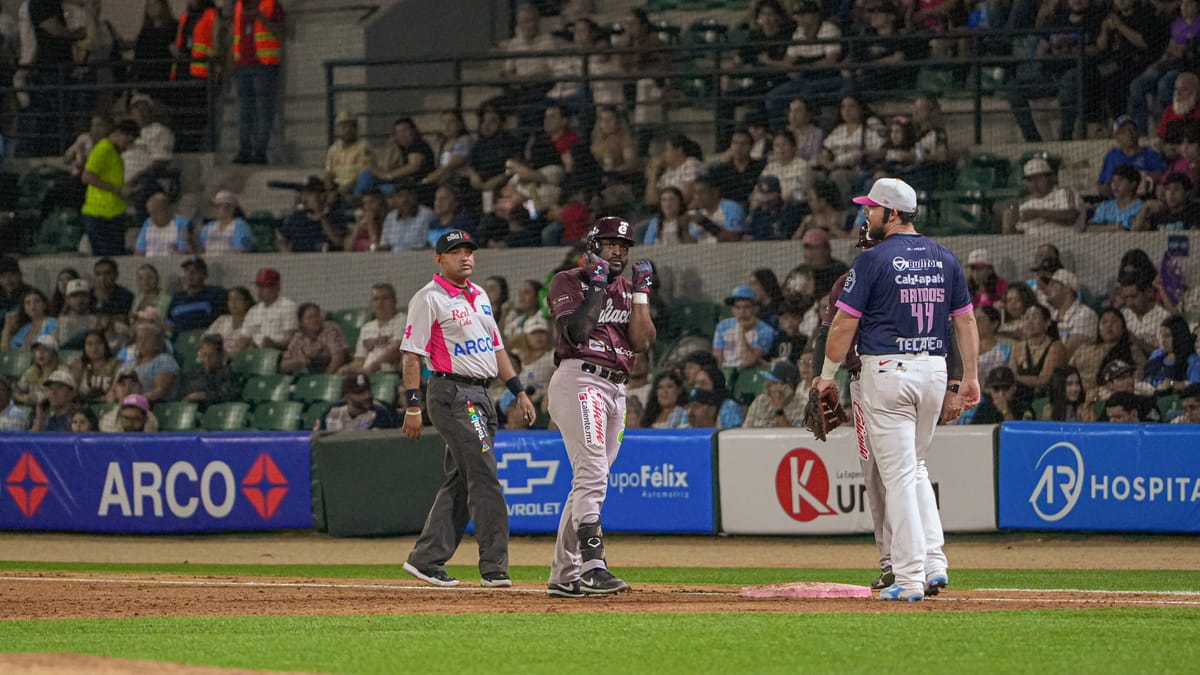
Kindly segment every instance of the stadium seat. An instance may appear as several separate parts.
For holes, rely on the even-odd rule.
[[[1042,414],[1044,408],[1049,402],[1049,397],[1039,397],[1032,400],[1030,404],[1030,409],[1032,412],[1034,420],[1040,420],[1045,421],[1050,418],[1043,419]]]
[[[235,355],[231,364],[231,369],[236,373],[244,377],[256,375],[270,375],[278,373],[278,365],[281,354],[279,350],[267,348],[256,348],[242,351]]]
[[[195,430],[199,417],[199,405],[192,402],[166,402],[157,404],[153,408],[153,412],[158,420],[160,431],[174,431],[178,432]]]
[[[173,343],[175,351],[175,357],[184,373],[192,373],[199,369],[197,358],[201,338],[205,335],[206,329],[198,329],[179,333],[174,339]]]
[[[260,211],[253,212],[246,220],[252,230],[251,248],[252,252],[275,252],[276,233],[280,222],[270,211]]]
[[[301,417],[304,411],[304,405],[296,401],[271,401],[259,405],[254,409],[252,426],[259,431],[293,431],[298,429],[301,421]]]
[[[310,430],[314,429],[317,422],[330,403],[322,401],[310,404],[304,410],[300,419],[301,429]]]
[[[78,212],[65,209],[59,209],[50,213],[43,219],[38,228],[33,243],[27,250],[28,255],[44,255],[58,253],[72,253],[77,251],[83,232],[83,228]]]
[[[400,373],[390,372],[378,372],[370,375],[371,388],[373,396],[377,400],[389,405],[395,403],[397,396],[397,389],[403,379]]]
[[[368,307],[359,307],[340,310],[330,313],[330,318],[343,326],[343,330],[347,326],[352,326],[359,329],[373,318],[373,311]]]
[[[721,371],[725,379],[726,388],[732,390],[738,376],[738,369],[734,367],[722,367]]]
[[[711,339],[718,321],[721,307],[715,303],[707,302],[681,302],[670,305],[668,309],[669,336],[696,335]]]
[[[242,391],[242,400],[249,403],[256,404],[271,401],[283,401],[288,400],[293,378],[287,375],[260,375],[250,377],[246,382]]]
[[[82,350],[70,349],[60,349],[58,355],[59,363],[63,365],[67,365],[80,358],[82,354]]]
[[[13,380],[19,379],[32,364],[32,352],[27,350],[18,350],[0,352],[0,375],[8,379]]]
[[[89,409],[91,410],[98,420],[113,410],[118,408],[120,404],[113,402],[97,402],[89,405]]]
[[[736,383],[732,389],[732,397],[739,403],[743,405],[749,405],[758,394],[762,393],[768,381],[766,377],[767,371],[757,368],[753,369],[744,369],[738,372]]]
[[[342,377],[334,374],[312,374],[303,376],[296,381],[292,395],[292,400],[305,403],[337,401],[341,395]]]
[[[1169,422],[1181,412],[1180,401],[1181,399],[1178,393],[1174,392],[1159,396],[1156,400],[1156,406],[1162,422]]]
[[[205,412],[202,422],[202,429],[209,431],[237,431],[246,429],[250,408],[249,404],[242,402],[230,402],[210,406]]]

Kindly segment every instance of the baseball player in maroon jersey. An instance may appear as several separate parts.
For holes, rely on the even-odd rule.
[[[550,597],[577,598],[587,595],[608,595],[628,590],[630,585],[607,570],[601,519],[611,465],[617,458],[625,425],[626,403],[625,385],[635,353],[649,352],[656,340],[656,330],[650,316],[648,298],[653,270],[651,262],[643,260],[633,264],[633,283],[622,277],[633,242],[631,224],[615,216],[597,219],[588,236],[588,262],[584,267],[560,272],[552,279],[548,294],[550,310],[559,327],[555,358],[557,368],[548,386],[549,413],[563,438],[573,472],[572,487],[562,512],[548,586]]]

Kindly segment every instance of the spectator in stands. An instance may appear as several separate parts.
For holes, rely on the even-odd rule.
[[[436,168],[420,181],[429,185],[437,185],[450,180],[465,177],[463,171],[470,153],[472,141],[461,112],[457,110],[441,113],[442,131],[440,135],[440,146],[436,154]]]
[[[134,294],[127,288],[117,283],[119,279],[119,271],[115,261],[110,258],[102,258],[93,265],[93,281],[92,290],[96,310],[105,309],[111,309],[123,314],[127,314],[133,309]]]
[[[348,112],[342,112],[337,115],[335,122],[337,139],[328,149],[324,166],[326,186],[329,191],[336,191],[342,194],[349,194],[354,191],[361,175],[372,167],[374,160],[374,154],[365,138],[360,138],[358,120]]]
[[[284,33],[284,14],[277,0],[238,0],[233,8],[232,62],[239,104],[239,141],[238,152],[233,161],[246,164],[266,164],[270,138],[275,116],[275,108],[280,71],[282,37]]]
[[[86,37],[86,30],[81,27],[72,29],[68,27],[62,0],[31,0],[26,6],[33,39],[28,47],[22,46],[22,65],[31,67],[33,73],[31,84],[46,88],[31,94],[29,108],[40,113],[33,121],[34,138],[31,156],[52,156],[60,150],[67,120],[60,116],[46,113],[57,109],[60,93],[55,87],[66,84],[73,65],[72,44]]]
[[[67,290],[67,301],[63,311],[57,318],[54,330],[51,333],[62,349],[78,349],[82,347],[82,343],[85,335],[95,327],[96,319],[91,310],[91,288],[87,281],[82,279],[70,281]]]
[[[1048,161],[1038,156],[1027,161],[1022,169],[1030,195],[1020,202],[1015,228],[1028,236],[1047,237],[1074,228],[1082,213],[1077,196],[1071,190],[1057,185],[1055,172]]]
[[[590,151],[602,170],[603,179],[602,188],[603,203],[608,206],[621,207],[634,201],[635,187],[641,183],[643,168],[638,152],[638,143],[620,108],[610,105],[599,105],[596,109],[597,121],[591,137]]]
[[[774,175],[763,175],[758,181],[749,201],[750,209],[747,219],[746,236],[754,240],[789,240],[798,230],[802,211],[800,204],[784,201],[779,178]]]
[[[1048,393],[1048,401],[1037,414],[1037,419],[1042,421],[1089,422],[1095,421],[1094,391],[1087,390],[1077,369],[1066,364],[1056,369],[1052,375]]]
[[[881,121],[866,110],[860,98],[853,95],[842,96],[839,108],[840,122],[824,139],[818,166],[828,172],[828,177],[836,182],[842,194],[850,194],[855,181],[860,179],[861,170],[867,163],[881,157],[884,128]]]
[[[110,393],[110,400],[115,403],[121,403],[128,397],[132,395],[144,395],[144,388],[136,370],[130,370],[119,373]],[[121,431],[118,406],[103,415],[99,421],[99,431],[106,433],[116,433]],[[152,411],[148,414],[144,430],[153,433],[159,431],[159,422]]]
[[[1029,406],[1031,398],[1028,391],[1016,381],[1013,371],[1004,365],[991,370],[985,381],[984,391],[980,404],[961,418],[962,424],[998,424],[1006,421],[1032,419],[1033,414]]]
[[[1003,304],[1003,299],[1009,283],[997,276],[989,251],[985,248],[971,250],[967,257],[968,279],[968,287],[972,296],[972,304],[976,307]]]
[[[435,170],[435,156],[433,150],[423,138],[414,120],[408,117],[401,117],[394,122],[391,136],[380,158],[376,157],[373,165],[369,162],[359,171],[354,187],[355,194],[364,194],[373,188],[377,188],[385,194],[391,194],[394,189],[392,183],[400,181],[419,183]],[[357,134],[357,123],[354,132]]]
[[[1193,383],[1184,388],[1180,394],[1180,403],[1182,414],[1174,418],[1171,423],[1180,424],[1185,423],[1200,424],[1200,384]],[[0,431],[4,430],[5,415],[0,415]],[[3,404],[3,391],[0,387],[0,404]]]
[[[813,121],[814,111],[812,106],[806,98],[793,98],[788,102],[787,111],[787,122],[786,129],[792,133],[797,145],[796,154],[814,167],[818,164],[825,136],[825,131]]]
[[[342,246],[343,250],[361,252],[383,250],[383,229],[388,213],[387,199],[380,190],[372,190],[362,195],[362,207],[355,212],[355,222],[349,233],[345,238]]]
[[[952,161],[949,145],[949,137],[942,119],[942,109],[937,98],[931,94],[920,94],[914,100],[911,119],[915,129],[917,138],[917,146],[924,162],[936,166],[940,165],[944,166]]]
[[[1165,160],[1157,151],[1150,147],[1141,145],[1137,125],[1129,115],[1123,115],[1115,120],[1113,133],[1116,146],[1108,151],[1104,158],[1102,168],[1097,181],[1098,191],[1102,197],[1112,197],[1109,183],[1117,166],[1129,165],[1136,169],[1140,176],[1137,192],[1139,196],[1148,197],[1152,195],[1154,186],[1161,178],[1166,168]]]
[[[1163,181],[1161,191],[1162,199],[1150,199],[1134,219],[1133,230],[1178,231],[1200,229],[1200,210],[1197,210],[1193,196],[1194,185],[1186,173],[1174,173]]]
[[[810,300],[794,294],[785,296],[781,304],[777,330],[773,339],[773,346],[769,356],[769,361],[776,361],[781,359],[796,363],[800,360],[808,341],[808,336],[800,331],[800,325],[809,307]]]
[[[60,314],[66,306],[67,292],[67,285],[73,280],[82,278],[77,270],[71,267],[67,267],[60,270],[56,277],[54,292],[50,299],[48,310],[48,314],[52,316],[56,316]]]
[[[562,184],[572,181],[577,184],[593,188],[599,187],[601,172],[588,148],[579,135],[569,128],[566,111],[561,105],[551,104],[544,111],[543,133],[532,137],[526,148],[525,161],[514,160],[510,169],[520,180],[541,185],[548,183]],[[556,164],[561,165],[563,176],[561,180],[554,180],[536,169]],[[543,203],[550,204],[553,200],[543,198]]]
[[[716,119],[722,122],[718,130],[718,146],[727,145],[738,108],[750,105],[762,111],[762,100],[765,95],[786,82],[792,63],[787,54],[788,48],[786,42],[796,28],[778,0],[763,0],[755,6],[755,20],[742,48],[736,56],[732,72],[722,78],[722,96],[718,99]]]
[[[52,336],[57,322],[56,318],[47,314],[47,299],[40,290],[30,289],[24,296],[20,310],[10,312],[6,315],[0,346],[6,350],[30,349],[39,336]]]
[[[281,359],[279,368],[284,374],[315,373],[335,374],[348,362],[348,347],[342,328],[335,322],[325,320],[320,308],[316,303],[307,302],[300,305],[297,311],[298,328],[293,334]]]
[[[773,329],[778,329],[778,321],[784,299],[784,294],[775,273],[770,268],[762,267],[751,272],[747,282],[754,292],[758,309],[758,317],[763,321],[771,325]]]
[[[762,170],[762,176],[774,176],[778,178],[781,186],[783,199],[788,202],[799,203],[805,202],[812,182],[812,173],[808,162],[797,154],[796,139],[789,130],[781,130],[773,136],[771,159]]]
[[[175,142],[174,133],[164,125],[155,119],[154,102],[144,94],[133,95],[130,104],[130,113],[140,130],[133,144],[122,151],[121,156],[124,163],[125,183],[134,187],[136,196],[141,200],[163,190],[157,179],[167,171],[173,157]]]
[[[810,155],[801,154],[808,162],[815,160],[820,147],[820,137],[811,148],[805,144],[806,137],[800,133],[803,129],[794,128],[792,121],[792,102],[800,101],[807,115],[808,101],[827,96],[836,96],[846,86],[839,69],[843,54],[841,43],[836,41],[842,34],[835,22],[827,19],[821,4],[813,0],[803,0],[792,5],[796,26],[791,38],[795,44],[787,46],[785,58],[793,68],[799,66],[804,69],[791,72],[792,79],[769,91],[765,103],[771,128],[784,128],[785,114],[787,126],[794,133],[802,148],[814,153]]]
[[[744,419],[744,410],[730,395],[723,372],[717,365],[710,363],[701,367],[693,379],[693,388],[688,397],[694,401],[698,391],[709,392],[715,394],[718,401],[718,428],[734,428],[742,426]]]
[[[389,205],[393,208],[384,221],[382,233],[382,241],[383,247],[397,253],[428,247],[428,232],[435,219],[434,211],[418,202],[418,184],[407,180],[396,183],[396,190],[389,198]]]
[[[810,229],[822,229],[832,237],[846,239],[858,236],[851,228],[852,221],[836,182],[824,179],[815,179],[807,196],[807,204],[810,211],[801,221],[800,226],[792,235],[791,239],[801,239]],[[793,204],[794,209],[800,206]]]
[[[1057,324],[1052,318],[1051,312],[1046,306],[1037,304],[1027,310],[1023,320],[1024,339],[1015,346],[1014,353],[1013,368],[1018,382],[1030,388],[1033,397],[1044,395],[1054,369],[1067,362],[1068,354],[1063,342],[1059,338]]]
[[[332,403],[320,416],[314,427],[314,431],[362,431],[374,429],[393,429],[398,427],[397,421],[390,408],[374,399],[369,379],[364,373],[347,374],[343,380],[341,400]]]
[[[1160,137],[1166,136],[1163,121],[1174,114],[1162,109],[1172,96],[1172,91],[1184,66],[1184,57],[1190,40],[1200,35],[1200,8],[1194,0],[1183,0],[1179,5],[1179,15],[1170,25],[1170,40],[1160,56],[1129,84],[1128,112],[1143,133],[1149,133],[1147,116],[1151,108],[1147,106],[1147,95],[1154,98],[1153,112],[1160,117]],[[1190,107],[1182,111],[1185,115],[1191,111]]]
[[[362,326],[352,360],[342,370],[343,374],[362,373],[371,374],[378,371],[389,372],[397,372],[400,368],[400,354],[397,348],[403,336],[407,321],[406,314],[397,310],[397,299],[394,287],[386,282],[372,285],[370,302],[374,318]]]
[[[1139,423],[1143,421],[1141,415],[1143,405],[1139,396],[1130,392],[1115,392],[1107,399],[1104,412],[1107,421],[1115,423]]]
[[[1145,353],[1133,346],[1131,336],[1128,332],[1123,314],[1119,309],[1110,307],[1101,311],[1098,322],[1098,341],[1077,348],[1070,358],[1070,365],[1075,366],[1080,372],[1086,385],[1090,389],[1104,384],[1100,376],[1110,364],[1116,361],[1135,365],[1144,363],[1146,359]]]
[[[1161,324],[1159,330],[1159,342],[1163,346],[1151,353],[1144,367],[1144,380],[1159,393],[1170,393],[1181,389],[1188,384],[1188,360],[1195,352],[1195,339],[1191,332],[1187,320],[1176,313],[1167,317]]]
[[[0,377],[0,433],[24,432],[30,428],[32,421],[29,411],[17,405],[12,396],[12,387],[6,378]]]
[[[1075,60],[1046,62],[1036,61],[1029,63],[1027,68],[1018,68],[1015,80],[1010,86],[1008,98],[1018,125],[1026,142],[1042,142],[1042,137],[1036,127],[1029,106],[1030,99],[1058,96],[1060,123],[1060,140],[1072,140],[1081,102],[1078,98],[1080,73]],[[1081,48],[1092,51],[1105,16],[1088,0],[1066,0],[1057,9],[1049,20],[1039,27],[1061,29],[1062,32],[1041,36],[1031,56],[1076,56]]]
[[[513,208],[502,210],[498,208],[493,217],[480,226],[480,240],[486,241],[489,248],[502,248],[535,247],[544,245],[543,232],[546,226],[543,220],[534,220],[531,216],[531,212],[518,203]]]
[[[642,48],[641,50],[621,54],[618,58],[625,73],[638,78],[635,82],[624,84],[626,101],[634,101],[633,121],[639,137],[638,155],[646,156],[654,126],[664,121],[663,97],[668,84],[666,79],[661,77],[643,77],[648,73],[663,73],[671,68],[670,53],[664,47],[644,7],[630,8],[627,20],[623,22],[624,31],[620,46],[624,48]]]
[[[1134,345],[1145,354],[1150,354],[1163,346],[1159,332],[1159,326],[1171,315],[1155,298],[1155,290],[1152,282],[1144,278],[1135,280],[1119,278],[1118,298],[1121,303],[1123,315]]]
[[[690,203],[691,197],[692,185],[696,178],[704,169],[702,151],[696,142],[684,134],[678,133],[672,135],[666,140],[661,157],[653,157],[646,167],[646,190],[643,203],[651,207],[657,204],[659,193],[667,187],[675,187],[683,194],[685,203]]]
[[[90,116],[90,124],[88,130],[80,134],[63,155],[63,162],[68,172],[73,176],[81,176],[88,158],[97,143],[110,134],[115,126],[115,122],[110,115],[97,112]]]
[[[23,275],[18,260],[14,257],[5,255],[0,257],[0,315],[5,317],[9,314],[17,311],[23,306],[24,296],[34,288],[23,281]],[[0,349],[5,348],[1,344]]]
[[[170,80],[173,56],[171,47],[176,38],[178,23],[172,12],[170,4],[167,0],[148,0],[145,5],[143,21],[135,40],[133,51],[133,60],[130,66],[129,78],[132,84],[137,85],[141,92],[154,97],[162,98],[164,89],[160,85]]]
[[[500,326],[504,340],[508,350],[519,354],[523,351],[524,335],[524,324],[540,312],[540,296],[543,286],[542,282],[532,279],[527,279],[521,285],[518,290],[517,296],[505,313],[504,323]]]
[[[653,387],[649,379],[650,369],[650,356],[646,353],[637,353],[630,366],[629,377],[626,386],[627,405],[631,406],[626,416],[636,424],[641,419],[647,404],[653,393]]]
[[[222,338],[223,352],[231,356],[252,345],[252,339],[245,329],[245,318],[249,310],[255,303],[255,299],[249,290],[241,285],[230,289],[225,293],[224,304],[228,309],[228,313],[220,315],[206,328],[205,336],[214,335]]]
[[[203,147],[200,138],[207,119],[209,87],[222,78],[221,67],[224,60],[221,48],[226,43],[220,13],[213,0],[188,0],[187,10],[180,16],[178,33],[172,50],[178,62],[173,66],[171,78],[177,82],[187,82],[194,86],[171,90],[176,106],[188,118],[186,123],[177,123],[180,133],[179,151],[184,152],[193,152]]]
[[[828,234],[823,229],[812,229],[802,236],[804,261],[811,270],[814,283],[814,293],[818,298],[827,295],[838,277],[849,270],[849,266],[843,261],[833,258]]]
[[[220,287],[207,284],[208,268],[206,261],[202,257],[194,256],[187,259],[181,264],[183,287],[173,295],[166,316],[176,332],[181,332],[208,328],[220,316],[226,312],[226,290]]]
[[[1050,303],[1051,317],[1056,322],[1059,336],[1066,350],[1066,358],[1070,358],[1079,347],[1093,342],[1097,339],[1098,317],[1095,311],[1077,299],[1082,288],[1075,274],[1066,269],[1059,269],[1052,276],[1050,281],[1046,286],[1046,293]]]
[[[134,194],[136,187],[125,180],[125,172],[121,154],[133,145],[139,134],[139,125],[132,120],[122,120],[107,137],[98,142],[88,157],[81,179],[87,187],[84,204],[81,210],[82,220],[93,254],[105,256],[120,255],[125,252],[124,233],[126,228],[125,199]]]
[[[191,239],[192,225],[188,219],[176,212],[175,207],[165,192],[159,192],[149,197],[145,205],[148,215],[141,228],[134,247],[134,254],[141,256],[156,257],[190,253],[192,249]]]
[[[1129,231],[1133,229],[1134,222],[1144,206],[1144,202],[1135,195],[1142,175],[1132,165],[1123,165],[1115,168],[1110,181],[1110,191],[1113,197],[1101,203],[1097,208],[1087,228],[1090,231]]]
[[[540,313],[529,318],[523,326],[524,342],[520,355],[524,364],[521,377],[527,393],[536,406],[541,406],[545,397],[550,378],[555,370],[553,337],[549,323]]]
[[[300,207],[286,218],[276,233],[276,250],[285,253],[310,253],[341,249],[345,238],[348,222],[340,210],[333,208],[323,182],[318,176],[309,176],[298,192]]]
[[[440,236],[449,230],[462,230],[474,235],[478,228],[478,222],[461,206],[458,191],[450,184],[443,184],[438,186],[435,195],[433,212],[434,217],[429,226],[427,237],[428,246],[432,248]]]
[[[775,330],[771,325],[759,319],[755,291],[748,285],[738,285],[725,300],[726,305],[732,307],[733,316],[720,321],[714,331],[712,351],[718,367],[750,368],[763,366],[766,362],[765,358],[770,352],[773,342]]]
[[[511,177],[506,168],[506,161],[520,153],[520,143],[504,128],[504,117],[496,107],[489,105],[483,105],[478,112],[479,122],[478,137],[469,154],[467,165],[467,173],[471,188],[481,193],[495,193]],[[490,202],[485,198],[483,212],[490,211]]]
[[[1154,61],[1157,49],[1161,49],[1162,23],[1149,3],[1138,0],[1115,0],[1108,4],[1108,13],[1102,22],[1096,44],[1095,86],[1089,86],[1085,93],[1094,93],[1097,114],[1106,109],[1113,115],[1127,110],[1129,84]]]
[[[807,387],[802,394],[798,389],[800,373],[798,367],[789,361],[783,360],[772,364],[769,371],[764,375],[767,381],[764,391],[756,396],[748,409],[742,427],[747,428],[795,427],[804,425],[804,412],[807,401]]]
[[[1178,145],[1176,158],[1172,161],[1164,174],[1164,180],[1172,175],[1185,174],[1194,185],[1200,182],[1200,120],[1191,120],[1180,124],[1177,130]]]
[[[135,336],[136,358],[122,366],[121,372],[136,372],[140,383],[149,383],[150,388],[144,392],[147,398],[154,403],[174,398],[178,389],[180,368],[177,362],[166,350],[166,335],[161,325],[153,322],[143,322],[138,324],[134,330]]]
[[[666,187],[660,191],[658,212],[646,225],[642,234],[642,243],[646,245],[680,243],[695,243],[688,229],[688,224],[683,194],[677,187]]]
[[[241,384],[237,375],[229,368],[227,355],[224,348],[225,342],[219,334],[206,334],[201,339],[197,355],[200,367],[197,373],[188,376],[184,386],[182,400],[198,404],[202,407],[239,400]]]
[[[117,411],[117,416],[121,433],[136,433],[145,432],[148,419],[150,414],[150,405],[147,397],[141,394],[130,394],[123,399]]]
[[[487,103],[509,116],[543,100],[554,85],[555,57],[521,57],[521,53],[563,50],[567,45],[553,35],[542,31],[538,9],[532,3],[522,3],[516,8],[514,37],[500,44],[501,50],[511,55],[504,63],[500,74],[501,78],[508,81],[502,94],[491,99]],[[520,131],[524,134],[534,133],[536,121],[532,121]]]
[[[1044,291],[1046,285],[1055,271],[1064,267],[1059,250],[1054,244],[1045,243],[1038,246],[1035,250],[1035,259],[1031,270],[1035,275],[1025,282],[1035,292],[1037,304],[1049,305],[1049,301]]]
[[[749,133],[743,126],[734,130],[729,147],[722,161],[710,167],[710,171],[717,173],[721,178],[723,195],[744,206],[748,204],[752,193],[766,165],[765,160],[752,158],[750,152],[753,142]]]
[[[607,55],[597,54],[589,57],[564,56],[554,59],[553,75],[556,81],[543,102],[528,107],[521,113],[521,128],[534,128],[542,116],[542,105],[555,102],[561,106],[568,117],[576,119],[576,127],[585,137],[590,135],[595,119],[594,100],[589,82],[573,79],[584,76],[585,60],[588,75],[603,75],[605,70],[611,72]],[[607,43],[600,29],[590,18],[579,18],[568,27],[572,34],[572,42],[560,45],[561,49],[577,49],[582,52],[595,50]],[[610,87],[610,83],[605,82],[601,88]],[[601,72],[592,69],[598,66]]]
[[[64,368],[58,368],[46,378],[47,397],[35,406],[35,417],[30,430],[36,432],[69,432],[71,428],[71,419],[76,409],[75,398],[76,384],[69,371]]]
[[[96,331],[89,331],[83,341],[83,349],[79,357],[73,362],[66,364],[78,385],[78,399],[84,403],[99,401],[106,397],[112,386],[121,364],[112,351],[103,333]]]
[[[244,324],[244,331],[250,338],[255,347],[283,350],[287,348],[293,335],[298,328],[297,305],[294,301],[281,295],[281,280],[279,272],[272,268],[262,268],[257,273],[255,283],[257,291],[258,302],[248,310]]]
[[[686,216],[690,236],[700,243],[742,241],[745,216],[745,209],[739,204],[722,196],[719,177],[709,174],[701,173],[693,182],[692,196]]]
[[[640,428],[671,429],[682,428],[687,412],[685,408],[687,397],[682,376],[676,370],[664,370],[654,378],[652,388],[653,395],[649,396],[640,421]]]
[[[34,406],[45,400],[47,393],[46,380],[50,374],[59,369],[60,365],[57,341],[51,335],[42,335],[35,340],[32,348],[33,360],[31,364],[21,376],[16,384],[14,399],[21,404]]]
[[[215,218],[207,223],[202,229],[198,238],[199,249],[208,256],[250,252],[252,237],[251,228],[242,215],[237,196],[231,190],[220,190],[214,195],[211,204],[215,212]]]
[[[1000,366],[1009,366],[1012,353],[1012,346],[1008,341],[998,337],[997,332],[1001,324],[999,311],[994,306],[976,306],[975,311],[979,337],[979,353],[978,364],[980,376],[986,380],[987,374],[992,370]]]
[[[76,434],[85,433],[91,433],[99,431],[98,425],[99,423],[95,413],[90,408],[80,407],[76,409],[71,421],[71,432]]]
[[[1177,159],[1182,153],[1182,149],[1177,145],[1186,142],[1189,128],[1195,129],[1200,118],[1200,78],[1190,72],[1183,72],[1176,78],[1171,105],[1163,110],[1158,129],[1158,135],[1167,159]],[[1191,136],[1194,141],[1195,135],[1193,130]]]
[[[921,57],[921,46],[919,42],[905,36],[899,6],[891,0],[875,0],[864,5],[868,25],[860,33],[860,39],[852,43],[852,51],[848,61],[852,64],[869,64],[873,67],[854,70],[852,79],[845,88],[864,95],[890,91],[903,92],[915,83],[916,68],[903,64]]]

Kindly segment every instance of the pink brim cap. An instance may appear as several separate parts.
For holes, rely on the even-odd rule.
[[[880,206],[880,204],[874,201],[868,196],[859,196],[852,199],[853,203],[861,205],[874,206]]]

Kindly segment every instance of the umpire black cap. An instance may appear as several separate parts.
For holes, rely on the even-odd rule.
[[[469,247],[472,250],[476,250],[479,246],[472,236],[466,231],[455,229],[447,232],[440,236],[437,241],[435,247],[436,254],[441,255],[461,246]]]

